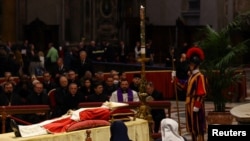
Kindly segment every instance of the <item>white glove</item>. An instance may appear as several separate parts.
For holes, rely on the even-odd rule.
[[[176,71],[172,71],[171,76],[174,77],[176,76]]]
[[[199,110],[199,108],[194,106],[193,108],[193,112],[198,112]]]

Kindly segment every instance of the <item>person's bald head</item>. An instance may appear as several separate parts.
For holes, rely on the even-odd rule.
[[[59,80],[60,86],[63,87],[67,87],[68,85],[68,80],[66,76],[61,76]]]
[[[85,51],[80,51],[79,56],[80,56],[80,60],[85,60],[87,56],[87,52]]]

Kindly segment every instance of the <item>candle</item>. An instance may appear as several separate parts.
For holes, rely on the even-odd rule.
[[[140,9],[140,27],[141,31],[140,35],[141,39],[141,52],[140,50],[141,54],[142,59],[144,57],[146,52],[145,47],[145,9],[141,4]]]
[[[146,54],[146,50],[145,47],[142,47],[140,51],[141,51],[141,54]]]
[[[140,9],[140,19],[143,20],[144,20],[144,13],[145,9],[141,4]]]

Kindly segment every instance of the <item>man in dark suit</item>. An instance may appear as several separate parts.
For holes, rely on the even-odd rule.
[[[83,77],[86,71],[90,71],[93,75],[94,73],[92,64],[92,60],[90,60],[87,56],[87,52],[85,51],[81,51],[79,54],[79,58],[80,56],[78,63],[77,67],[78,67],[77,69],[78,77],[81,78]]]
[[[40,82],[36,83],[35,83],[33,87],[33,91],[28,95],[27,100],[27,104],[32,105],[49,105],[49,98],[47,93],[45,93],[43,86],[44,85]],[[27,115],[26,121],[27,120],[29,122],[33,123],[37,123],[42,121],[46,119],[46,117],[45,113],[35,113],[37,114],[33,114]]]
[[[42,81],[45,92],[47,93],[51,90],[57,87],[57,84],[53,81],[51,77],[52,77],[50,73],[48,72],[44,72],[43,75],[43,81]]]
[[[10,82],[5,82],[7,83],[3,84],[3,91],[0,95],[0,106],[6,106],[17,105],[21,105],[23,104],[21,100],[21,98],[18,94],[14,93],[14,88],[12,87],[14,87],[12,83]]]
[[[118,53],[119,61],[123,63],[127,63],[128,49],[125,44],[124,41],[120,41],[120,44],[118,49]]]
[[[80,102],[84,102],[85,100],[83,95],[78,89],[78,85],[75,83],[73,82],[69,84],[67,93],[64,98],[64,110],[66,111],[65,114],[68,110],[72,109],[70,110],[77,110],[78,108],[78,106]]]
[[[59,84],[57,88],[56,89],[55,94],[54,92],[55,105],[52,109],[52,113],[51,118],[59,117],[66,113],[67,111],[67,109],[65,109],[65,105],[66,101],[65,102],[65,97],[67,94],[68,84],[68,80],[66,76],[61,76],[59,79]]]
[[[102,102],[109,101],[109,98],[107,94],[103,93],[104,90],[103,85],[101,82],[96,82],[96,84],[94,84],[94,90],[95,92],[87,97],[87,101],[90,102]]]
[[[148,101],[156,101],[163,100],[163,94],[155,89],[153,84],[152,82],[148,82],[146,85],[146,91],[149,96],[145,99]],[[157,133],[158,133],[160,126],[161,120],[167,117],[166,116],[164,109],[152,109],[151,112],[152,117],[154,121],[154,132]]]
[[[112,76],[108,76],[105,81],[104,89],[104,93],[105,93],[109,96],[111,96],[112,93],[118,89],[118,86],[114,84],[114,80]]]
[[[33,87],[33,90],[27,98],[27,103],[33,105],[48,105],[49,103],[49,99],[47,93],[44,92],[43,84],[40,82],[36,83],[35,83]]]
[[[3,84],[3,90],[0,94],[0,106],[6,106],[17,105],[21,105],[23,104],[20,96],[16,93],[14,93],[14,91],[13,84],[9,82],[5,82],[7,83]],[[5,130],[6,132],[10,132],[12,131],[10,127],[10,120],[8,117],[5,124],[6,129]],[[15,117],[22,118],[22,116],[20,115],[15,115]],[[0,120],[0,126],[2,127],[2,123]],[[2,128],[0,130],[1,131]]]
[[[58,81],[59,77],[64,75],[65,76],[69,70],[70,69],[65,66],[62,58],[58,58],[56,63],[57,63],[56,69],[55,72],[55,76],[52,75],[53,78],[55,78],[55,81],[58,85]]]
[[[69,70],[67,76],[69,84],[72,83],[76,83],[79,88],[81,84],[79,77],[77,75],[74,70]]]
[[[129,87],[133,90],[137,92],[139,92],[141,82],[141,78],[140,74],[134,74],[132,81],[129,85]]]

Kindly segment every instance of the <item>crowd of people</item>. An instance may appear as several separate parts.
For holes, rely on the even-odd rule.
[[[79,63],[85,63],[85,58],[87,58],[86,63],[88,64],[90,60],[93,62],[105,62],[128,63],[136,63],[139,56],[140,58],[141,49],[140,42],[136,42],[134,47],[128,47],[126,43],[122,40],[115,44],[111,44],[111,43],[107,41],[97,42],[93,40],[91,41],[81,41],[77,44],[64,43],[66,44],[61,46],[55,46],[51,41],[47,46],[43,47],[38,46],[34,43],[30,43],[27,39],[22,43],[15,43],[9,42],[0,44],[0,76],[3,76],[3,72],[8,71],[12,72],[13,75],[16,76],[23,74],[30,75],[34,74],[41,75],[42,71],[46,70],[53,74],[55,71],[55,66],[57,63],[58,58],[62,58],[65,69],[72,69],[80,73],[78,69]],[[152,46],[152,42],[153,41],[149,40],[146,45],[146,57],[151,59],[146,65],[154,65],[154,51]],[[79,54],[82,51],[86,51],[87,57]]]
[[[120,41],[116,44],[112,44],[107,41],[97,42],[93,40],[91,41],[81,41],[77,44],[72,44],[68,43],[68,42],[61,46],[56,46],[51,42],[45,47],[37,47],[34,43],[30,43],[27,39],[22,43],[16,43],[8,42],[4,44],[0,44],[0,77],[3,77],[4,72],[9,71],[11,72],[13,76],[28,75],[41,75],[45,71],[49,71],[54,78],[57,72],[63,74],[69,70],[74,70],[81,78],[87,69],[93,73],[99,71],[93,68],[92,64],[96,62],[111,62],[131,64],[135,64],[141,55],[141,43],[138,41],[136,42],[134,47],[129,47],[124,41]],[[165,65],[166,69],[174,69],[178,67],[181,60],[182,54],[186,54],[186,51],[178,51],[177,52],[177,48],[170,47],[169,53],[167,50],[166,54]],[[146,57],[150,59],[146,63],[146,65],[151,66],[155,64],[154,59],[155,55],[154,52],[155,48],[152,46],[152,40],[148,40],[146,43]],[[180,47],[178,50],[188,47],[184,47]],[[58,72],[58,67],[60,67]]]
[[[107,101],[116,102],[140,101],[138,94],[140,87],[140,75],[136,74],[130,83],[126,77],[126,72],[118,72],[115,70],[110,70],[110,73],[105,78],[103,70],[96,70],[93,66],[93,61],[116,61],[126,63],[125,46],[123,41],[120,42],[120,54],[113,52],[108,42],[104,42],[99,45],[95,45],[95,41],[91,41],[89,45],[85,45],[82,41],[77,47],[65,48],[55,48],[52,42],[48,44],[48,50],[46,53],[36,50],[35,45],[30,43],[26,40],[22,46],[12,46],[9,41],[6,46],[0,47],[0,73],[1,77],[0,92],[0,106],[23,105],[39,105],[44,104],[49,105],[51,109],[49,118],[54,118],[62,116],[69,110],[77,110],[80,102],[103,102]],[[175,59],[174,49],[171,54],[170,62],[174,63],[176,68],[176,74],[172,75],[177,78],[177,86],[179,99],[187,101],[187,93],[190,95],[189,89],[184,88],[194,84],[188,84],[188,78],[198,71],[199,61],[202,60],[200,56],[193,56],[189,54],[188,61],[185,53],[181,54],[180,59]],[[164,110],[152,110],[151,112],[154,122],[155,127],[152,132],[158,132],[161,125],[161,121],[166,117]],[[45,113],[37,113],[28,115],[14,115],[19,118],[31,123],[38,123],[46,119]],[[146,100],[163,100],[163,94],[155,89],[151,81],[146,84],[146,91],[150,97]],[[202,114],[202,101],[197,105],[195,105],[193,110],[193,104],[191,104],[191,111]],[[197,138],[204,138],[203,129],[201,124],[198,130],[202,132],[201,134],[193,133],[193,139]],[[140,46],[137,42],[135,49],[135,58],[140,56]],[[187,122],[191,124],[189,128],[193,128],[191,122],[197,119],[191,119],[187,117]],[[197,94],[202,97],[205,96],[205,87],[202,92]],[[12,131],[7,120],[6,131]],[[53,102],[49,96],[52,89],[54,93],[53,98]],[[153,53],[149,54],[151,60],[153,64]],[[192,62],[194,66],[192,69]],[[191,61],[195,58],[194,62]]]
[[[126,78],[126,72],[119,72],[115,70],[110,70],[110,74],[104,77],[104,72],[101,70],[94,70],[93,65],[93,61],[101,61],[102,57],[99,51],[93,51],[95,47],[90,50],[90,46],[96,46],[93,40],[89,46],[84,46],[82,41],[77,48],[64,49],[64,53],[60,55],[60,48],[59,50],[54,47],[53,43],[49,43],[47,53],[42,53],[36,49],[34,44],[31,44],[26,40],[22,46],[11,46],[11,45],[0,48],[1,57],[5,58],[0,64],[6,66],[1,66],[1,78],[2,78],[0,86],[0,106],[23,105],[50,105],[51,109],[49,118],[54,118],[62,116],[70,109],[74,110],[78,109],[78,104],[82,102],[102,102],[109,101],[118,102],[139,101],[138,93],[141,79],[139,74],[136,74],[131,82]],[[46,119],[46,115],[43,113],[36,113],[38,114],[22,115],[15,115],[16,117],[31,123],[38,123]],[[49,95],[53,89],[53,93],[54,101],[52,101]],[[11,128],[8,126],[9,122],[7,121],[6,132],[11,131]],[[157,118],[158,128],[161,119]],[[13,56],[10,62],[9,56]],[[148,86],[153,88],[152,83]],[[158,93],[163,97],[162,93],[158,92]],[[125,45],[122,41],[121,45]],[[124,58],[122,59],[125,64]],[[110,60],[116,60],[114,58]],[[11,61],[14,64],[10,64]],[[161,100],[156,98],[154,99]]]

